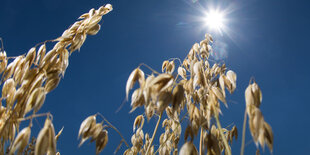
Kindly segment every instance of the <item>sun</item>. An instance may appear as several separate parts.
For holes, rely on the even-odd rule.
[[[222,32],[222,28],[223,30],[225,20],[224,13],[218,10],[211,10],[205,13],[204,21],[207,27],[211,28],[209,29],[218,30],[220,32]]]

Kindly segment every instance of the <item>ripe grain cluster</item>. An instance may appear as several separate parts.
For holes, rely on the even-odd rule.
[[[65,31],[62,36],[54,40],[46,41],[37,45],[29,50],[26,54],[15,57],[8,57],[4,50],[0,52],[0,68],[2,91],[0,113],[0,154],[10,154],[19,153],[40,155],[45,154],[61,154],[57,151],[56,142],[62,130],[56,136],[53,124],[51,114],[36,114],[43,105],[47,94],[57,87],[69,64],[69,57],[73,51],[79,50],[88,35],[95,35],[100,29],[99,23],[104,15],[108,13],[112,10],[112,5],[108,4],[96,10],[92,9],[88,12],[79,17],[79,21],[76,22]],[[42,116],[47,116],[44,126],[39,133],[35,140],[29,144],[29,140],[31,136],[32,118]],[[30,119],[28,126],[20,130],[20,123]],[[55,42],[54,47],[47,51],[46,43]],[[103,137],[101,132],[98,137]]]
[[[183,61],[177,58],[173,58],[163,61],[161,72],[155,70],[146,65],[142,64],[133,70],[129,76],[126,85],[126,100],[128,100],[131,90],[131,109],[130,113],[132,113],[138,108],[144,108],[144,113],[137,116],[133,124],[133,134],[131,138],[131,145],[125,150],[124,155],[151,155],[155,154],[164,155],[172,154],[189,155],[203,154],[214,155],[226,154],[231,155],[231,146],[233,139],[237,140],[238,136],[238,131],[236,126],[223,128],[218,117],[222,114],[221,105],[228,107],[226,96],[227,92],[231,94],[235,91],[236,87],[237,74],[233,71],[228,69],[224,63],[220,64],[210,60],[209,57],[212,50],[213,39],[210,34],[206,34],[204,40],[194,44],[186,57]],[[248,85],[248,87],[245,92],[246,105],[245,118],[245,123],[248,114],[249,120],[249,126],[254,141],[257,145],[260,144],[263,150],[266,143],[272,153],[273,147],[273,134],[270,125],[264,119],[259,107],[262,100],[262,93],[256,82]],[[152,117],[159,117],[153,133],[145,133],[143,129],[145,118],[149,121]],[[153,144],[158,128],[163,127],[165,131],[159,135],[159,144]],[[92,133],[92,128],[96,128],[95,122],[87,125],[88,130],[84,134]],[[243,155],[244,147],[244,141],[246,124],[243,125],[243,136],[241,154]],[[141,68],[145,66],[151,70],[151,74],[146,74]],[[179,148],[179,143],[183,132],[185,143]],[[194,139],[199,139],[199,146],[194,145]],[[81,129],[85,128],[84,123],[89,117],[81,124]],[[121,144],[127,141],[122,138]],[[259,154],[259,148],[256,153]],[[187,119],[187,123],[183,122]],[[139,86],[136,89],[135,85]]]

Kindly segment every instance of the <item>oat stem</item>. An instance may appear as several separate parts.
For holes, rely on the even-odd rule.
[[[220,134],[224,143],[224,145],[228,155],[231,155],[231,151],[226,138],[223,132],[219,119],[217,114],[214,115],[216,116],[214,116],[216,120],[218,128],[220,132]]]
[[[242,140],[241,151],[240,155],[243,155],[244,153],[245,140],[246,126],[247,114],[246,116],[247,112],[246,114],[246,110],[245,108],[244,117],[243,127],[242,136]]]
[[[149,66],[143,63],[142,63],[137,67],[143,66],[147,67],[149,69],[154,73],[157,74],[161,74],[159,73],[155,70]]]
[[[25,118],[20,118],[16,120],[21,121],[23,121],[30,120],[37,117],[47,116],[51,116],[51,114],[49,113],[43,113],[41,114],[34,114]]]
[[[158,119],[156,126],[153,133],[151,141],[147,149],[146,154],[148,154],[149,150],[150,149],[155,137],[159,124],[160,123],[163,112],[161,112]]]
[[[3,51],[4,51],[3,39],[0,37],[1,45],[0,52]]]
[[[180,64],[181,65],[182,65],[182,61],[178,58],[172,58],[168,59],[169,61],[172,60],[175,61],[173,60],[178,60]]]
[[[101,113],[97,113],[103,120],[107,122],[107,124],[109,124],[111,128],[112,128],[119,134],[122,139],[122,140],[129,149],[129,146],[126,140],[125,139],[116,127],[111,124]]]
[[[203,144],[203,129],[201,126],[200,133],[200,138],[199,151],[199,155],[203,155],[203,148],[202,150]]]

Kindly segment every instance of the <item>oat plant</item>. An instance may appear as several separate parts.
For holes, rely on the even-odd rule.
[[[133,134],[131,138],[131,145],[125,150],[124,155],[151,155],[156,154],[163,155],[176,154],[185,155],[221,155],[219,154],[231,155],[231,146],[233,139],[237,140],[238,134],[237,126],[223,128],[219,118],[222,115],[221,106],[230,107],[226,100],[226,93],[233,93],[236,88],[237,74],[233,71],[228,69],[224,63],[217,63],[209,59],[212,48],[213,39],[210,34],[206,34],[204,40],[194,44],[186,57],[183,61],[177,58],[173,58],[163,61],[161,71],[157,71],[144,64],[140,65],[131,72],[127,81],[125,89],[127,101],[131,91],[133,91],[131,97],[131,108],[130,113],[132,113],[138,108],[143,108],[144,112],[138,115],[133,123]],[[241,155],[243,155],[244,149],[246,123],[247,115],[249,118],[249,123],[250,131],[256,146],[260,145],[263,150],[266,143],[272,153],[273,147],[273,134],[270,125],[264,119],[262,113],[259,108],[262,100],[262,93],[258,85],[253,80],[249,85],[245,92],[246,109],[245,112],[242,141]],[[95,116],[93,115],[85,119],[81,126],[79,134],[87,138],[97,139]],[[154,117],[158,117],[153,133],[145,133],[142,128],[146,123],[145,119],[149,120]],[[141,67],[146,67],[152,74],[145,74]],[[159,144],[153,144],[157,133],[159,135]],[[185,142],[181,147],[178,147],[181,138],[184,138]],[[194,145],[194,139],[199,139],[199,146]],[[164,128],[164,133],[158,133],[158,128]],[[135,85],[139,85],[134,91]],[[260,154],[258,148],[256,154]],[[126,142],[123,138],[121,143]],[[82,138],[81,143],[86,139]],[[184,137],[180,137],[183,132]],[[108,141],[108,137],[104,140]],[[93,117],[91,122],[90,117]]]
[[[56,88],[63,77],[69,64],[69,57],[74,51],[79,50],[88,35],[95,35],[100,29],[99,23],[104,15],[112,11],[112,5],[108,4],[97,9],[92,9],[87,13],[81,15],[75,23],[66,30],[63,33],[59,38],[52,40],[45,41],[36,45],[29,50],[26,54],[14,57],[8,57],[2,46],[0,53],[0,67],[2,94],[0,99],[1,103],[0,112],[0,154],[33,154],[37,155],[48,154],[53,155],[58,154],[56,146],[56,142],[62,131],[62,128],[56,135],[52,120],[52,115],[48,113],[37,114],[43,105],[47,94]],[[31,135],[32,121],[36,117],[47,117],[44,125],[37,136],[29,143],[30,137],[35,137]],[[29,121],[29,125],[21,130],[20,124],[25,121]],[[53,49],[47,49],[46,44],[54,44]],[[103,138],[104,133],[100,132],[98,137]]]

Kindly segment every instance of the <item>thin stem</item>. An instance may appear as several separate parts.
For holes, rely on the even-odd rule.
[[[0,37],[1,45],[0,52],[3,51],[4,51],[3,39]]]
[[[116,127],[111,124],[101,113],[97,113],[103,120],[107,122],[107,124],[109,124],[111,128],[112,128],[119,134],[122,139],[122,142],[123,140],[125,144],[129,149],[129,146],[126,140],[125,139]]]
[[[54,42],[55,40],[56,39],[52,40],[47,40],[43,42],[38,43],[33,47],[37,48],[36,47],[42,44],[46,44],[48,42]]]
[[[231,155],[231,151],[226,138],[224,135],[220,122],[217,114],[213,117],[215,117],[219,131],[220,131],[220,134],[224,143],[225,148],[228,154],[229,155]]]
[[[25,56],[27,54],[21,54],[23,55],[15,56],[7,57],[8,61],[10,59],[14,59],[21,56]]]
[[[246,125],[247,115],[245,114],[247,114],[245,109],[244,116],[243,128],[242,135],[242,140],[241,151],[240,155],[244,155],[244,151],[245,141]]]
[[[147,155],[149,151],[154,140],[158,127],[161,120],[161,119],[163,112],[161,112],[159,116],[159,118],[155,127],[152,137],[151,141],[147,149],[146,153]]]
[[[33,118],[45,116],[49,116],[52,114],[48,113],[44,113],[42,114],[34,114],[25,118],[21,118],[17,120],[20,121],[32,120]]]
[[[152,72],[156,74],[161,74],[159,73],[155,70],[153,69],[149,66],[143,63],[142,63],[137,67],[144,66],[151,70]]]
[[[180,64],[181,65],[182,65],[182,61],[178,58],[171,58],[167,60],[174,60],[172,61],[177,60],[178,60]]]
[[[199,151],[199,155],[203,155],[204,154],[203,151],[202,146],[203,148],[203,129],[201,126],[200,134],[200,138]]]

